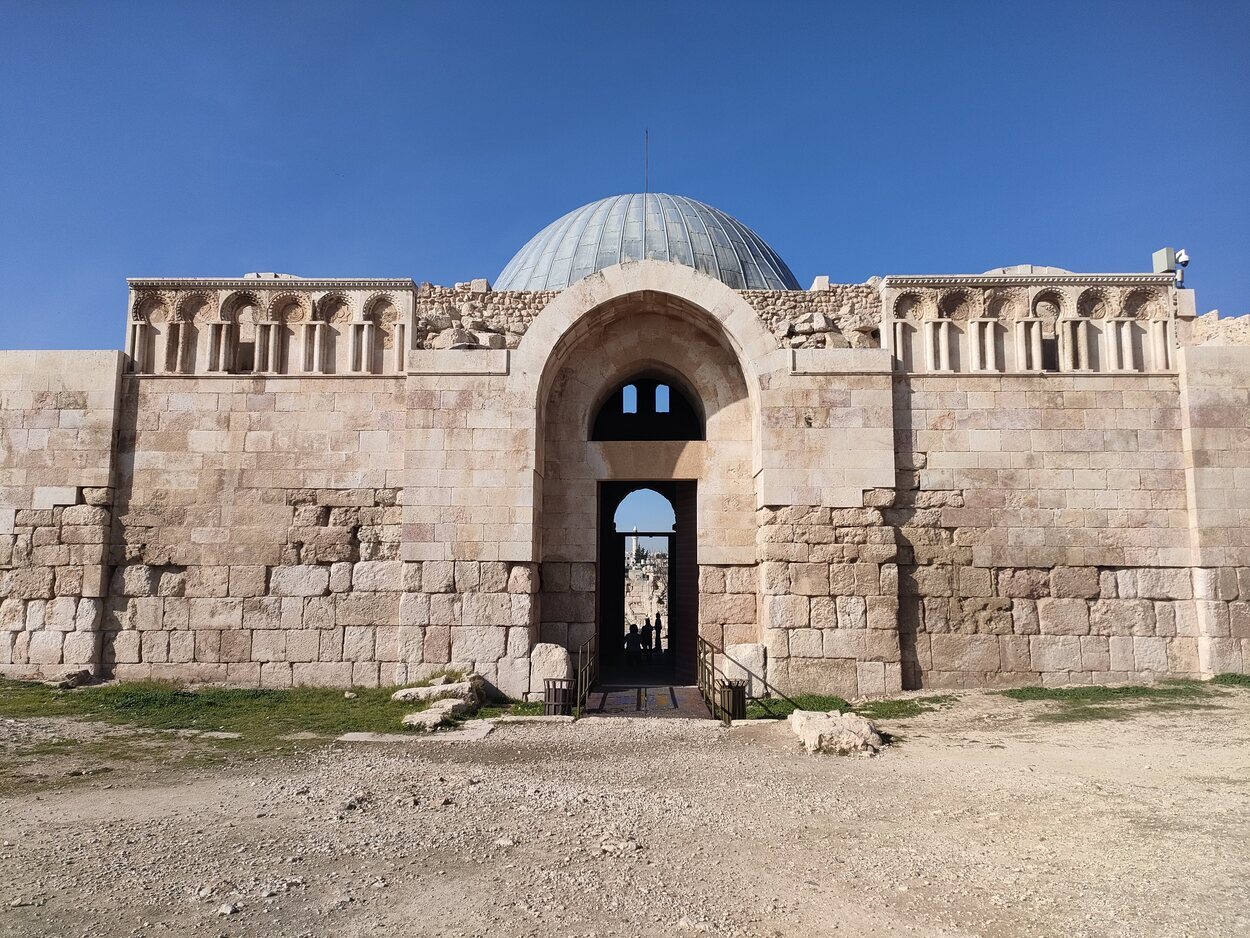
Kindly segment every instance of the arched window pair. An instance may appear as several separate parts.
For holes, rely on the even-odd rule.
[[[595,418],[591,432],[591,441],[683,441],[704,439],[704,423],[702,415],[683,390],[668,380],[659,376],[639,375],[617,386],[602,404]]]

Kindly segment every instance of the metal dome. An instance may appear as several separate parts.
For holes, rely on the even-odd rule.
[[[734,218],[713,207],[685,197],[658,193],[618,195],[589,203],[556,220],[533,237],[503,269],[493,287],[497,290],[560,290],[596,271],[621,263],[647,258],[682,264],[714,277],[735,289],[790,290],[802,289],[786,264],[757,234]]]

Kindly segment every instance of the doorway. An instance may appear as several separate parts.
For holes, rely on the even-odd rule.
[[[695,684],[698,624],[697,505],[696,481],[639,481],[599,483],[599,536],[597,624],[601,682],[608,685],[635,687]]]

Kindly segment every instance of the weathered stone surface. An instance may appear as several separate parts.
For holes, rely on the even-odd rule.
[[[1154,635],[1156,620],[1154,602],[1142,599],[1125,599],[1121,600],[1100,600],[1089,604],[1090,634],[1102,636],[1125,635]]]
[[[402,564],[398,561],[362,561],[355,564],[352,569],[352,589],[361,592],[399,592],[401,585]]]
[[[458,626],[451,629],[451,657],[452,661],[480,662],[494,662],[506,654],[506,628],[491,626]]]
[[[1150,568],[1136,571],[1136,579],[1137,595],[1143,598],[1154,599],[1191,599],[1193,595],[1192,581],[1188,569]]]
[[[453,592],[455,588],[455,567],[452,562],[444,561],[429,561],[422,564],[422,591],[429,593],[446,593]]]
[[[571,656],[565,647],[549,643],[539,643],[534,645],[529,658],[530,663],[529,692],[539,694],[544,692],[546,679],[572,679],[574,669]]]
[[[392,694],[392,700],[404,702],[431,702],[447,698],[455,698],[463,701],[476,702],[480,701],[480,683],[470,680],[428,686],[402,688]]]
[[[1049,598],[1038,600],[1037,605],[1041,635],[1086,635],[1090,632],[1089,606],[1084,600],[1068,598]]]
[[[726,644],[722,659],[723,678],[730,680],[747,680],[747,696],[752,697],[764,696],[767,671],[767,657],[766,648],[763,643]]]
[[[508,593],[523,594],[537,593],[538,581],[534,568],[527,564],[515,564],[509,569],[507,587]]]
[[[1081,638],[1073,635],[1041,635],[1030,637],[1030,658],[1032,665],[1032,670],[1042,672],[1059,672],[1080,671],[1082,667],[1081,660]]]
[[[1099,596],[1099,584],[1098,571],[1091,567],[1061,567],[1053,568],[1050,577],[1050,589],[1052,597],[1065,598],[1093,598]]]
[[[470,714],[476,707],[463,700],[450,698],[437,701],[425,710],[406,715],[402,720],[402,725],[412,731],[421,732],[431,732],[459,717]]]
[[[7,581],[7,596],[20,599],[37,599],[53,597],[54,573],[52,569],[40,567],[27,567],[7,571],[2,575]]]
[[[276,596],[320,596],[328,593],[329,583],[329,568],[321,565],[295,565],[274,568],[270,575],[270,593]]]
[[[790,629],[807,628],[809,621],[809,601],[806,596],[770,595],[764,598],[765,625],[770,628],[785,628]]]
[[[796,710],[788,717],[790,727],[808,753],[824,752],[842,755],[854,753],[874,754],[880,750],[884,744],[875,725],[864,717],[851,713]]]
[[[999,595],[1012,598],[1035,599],[1048,597],[1050,588],[1048,571],[1039,569],[1016,569],[1008,568],[998,572],[998,589]]]
[[[997,672],[1000,668],[999,643],[982,635],[938,634],[931,637],[932,668],[940,671]]]

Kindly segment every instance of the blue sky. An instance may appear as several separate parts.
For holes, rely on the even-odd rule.
[[[122,341],[126,276],[216,276],[275,269],[310,276],[405,276],[442,283],[496,274],[533,232],[589,199],[640,188],[642,128],[651,128],[652,188],[700,198],[741,218],[773,244],[805,285],[818,273],[847,282],[887,273],[972,272],[1023,261],[1094,271],[1148,269],[1151,251],[1166,244],[1189,249],[1200,311],[1250,312],[1250,5],[1230,3],[446,3],[0,2],[0,276],[7,287],[1,346],[22,348],[117,347]]]

